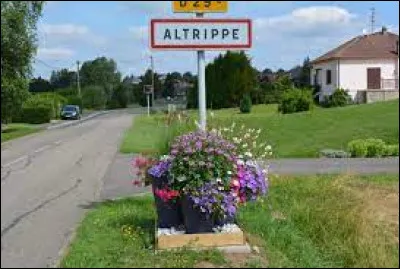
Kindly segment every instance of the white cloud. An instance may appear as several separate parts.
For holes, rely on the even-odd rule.
[[[315,37],[336,34],[356,25],[356,20],[357,16],[342,8],[335,6],[310,6],[310,7],[295,9],[289,14],[281,16],[266,18],[259,18],[254,21],[255,32],[258,37],[263,36],[265,34],[271,33],[274,35],[299,36],[303,38],[306,37]]]
[[[58,47],[56,48],[38,48],[37,54],[38,58],[42,59],[55,60],[63,59],[67,59],[75,55],[75,52],[73,50],[66,48],[62,48]]]
[[[49,35],[56,36],[54,35],[69,36],[79,36],[87,34],[89,31],[88,27],[82,25],[70,24],[43,24],[41,27],[44,34]]]

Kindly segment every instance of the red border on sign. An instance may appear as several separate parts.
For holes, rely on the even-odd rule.
[[[200,19],[151,19],[151,39],[150,37],[151,44],[151,48],[156,49],[237,49],[241,48],[246,49],[252,47],[252,25],[250,19]],[[199,23],[197,22],[206,23],[246,23],[248,26],[248,44],[233,45],[235,44],[229,45],[211,45],[155,45],[155,39],[154,32],[156,23],[172,23],[170,22],[179,23]]]

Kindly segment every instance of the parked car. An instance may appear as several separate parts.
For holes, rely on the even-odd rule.
[[[62,120],[63,119],[73,119],[78,120],[76,119],[81,119],[81,114],[79,106],[75,105],[65,105],[62,109],[60,115]]]

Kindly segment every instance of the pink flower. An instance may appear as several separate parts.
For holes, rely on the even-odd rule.
[[[141,181],[139,180],[133,180],[132,183],[133,184],[136,186],[140,185],[141,183]]]
[[[235,178],[232,182],[232,186],[236,189],[236,188],[240,188],[240,182],[236,179]]]

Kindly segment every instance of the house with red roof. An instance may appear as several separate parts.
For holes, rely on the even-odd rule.
[[[398,35],[389,32],[383,27],[381,31],[370,34],[366,34],[358,36],[348,41],[336,48],[311,61],[311,85],[320,85],[319,100],[324,100],[324,96],[331,95],[338,88],[346,89],[353,99],[353,100],[360,103],[399,98],[399,46]]]

